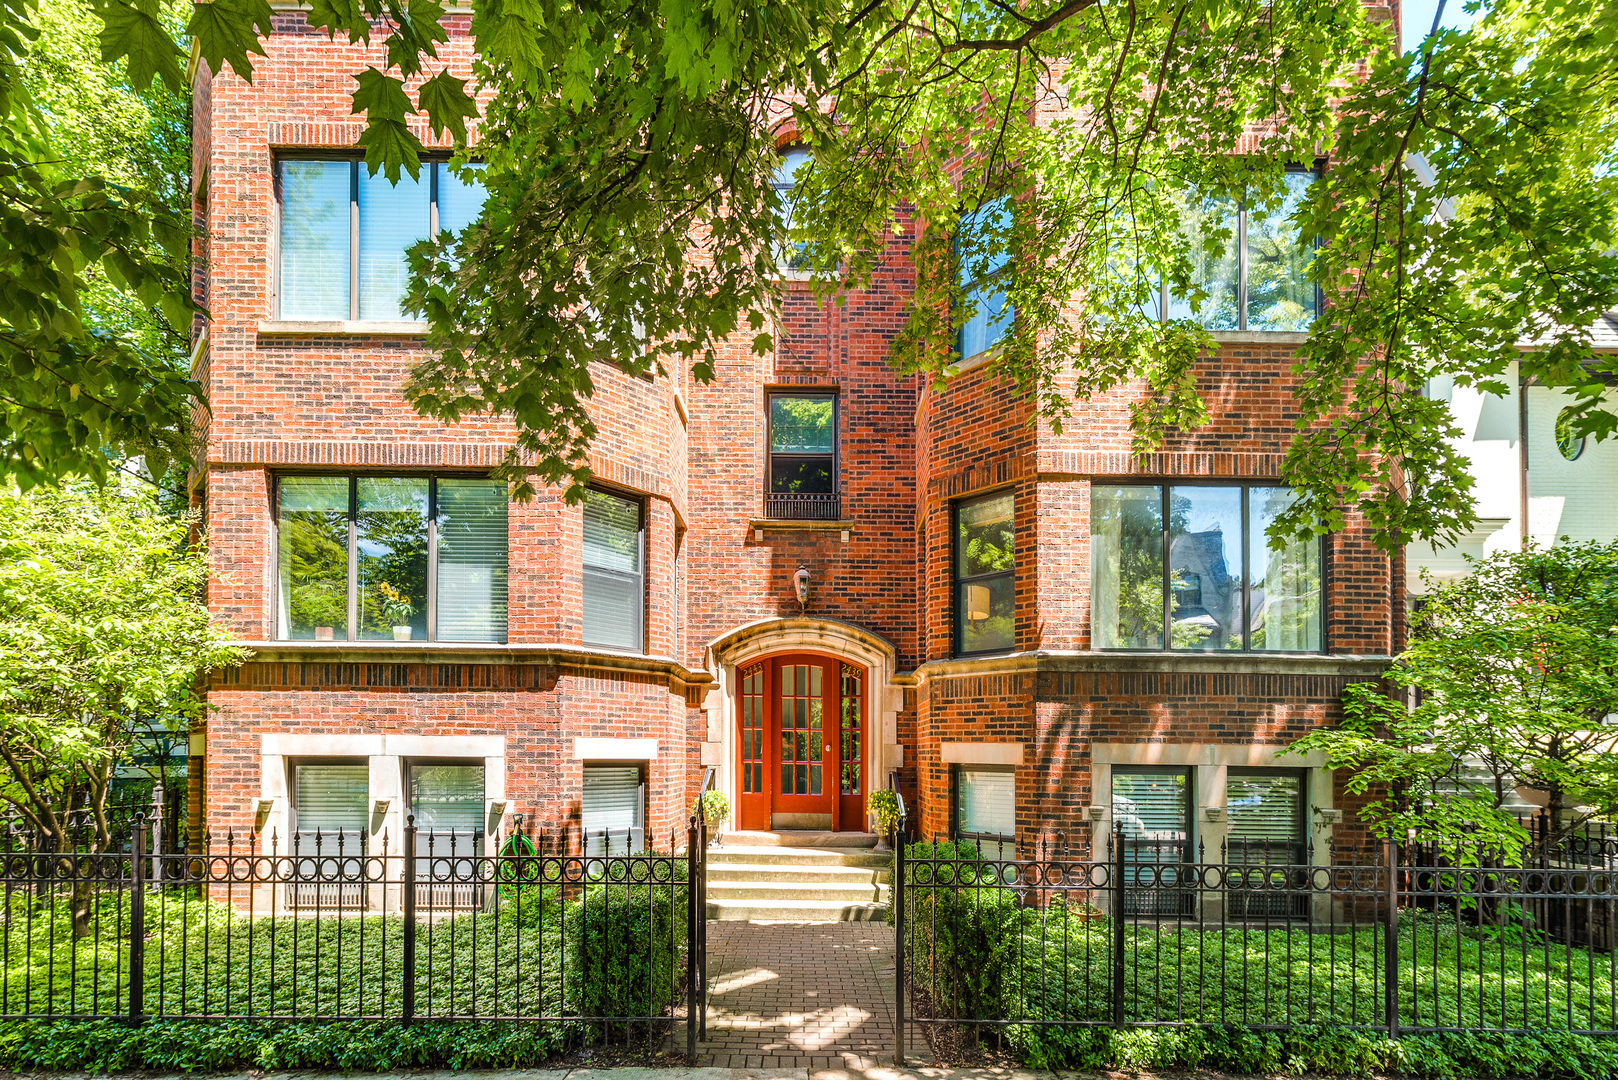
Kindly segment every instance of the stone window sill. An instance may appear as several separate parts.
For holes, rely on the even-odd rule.
[[[1211,331],[1211,336],[1220,344],[1259,344],[1284,345],[1302,344],[1308,340],[1309,334],[1304,332],[1254,331]]]
[[[427,322],[403,320],[391,321],[319,320],[260,320],[256,329],[260,336],[294,337],[329,336],[376,337],[422,337],[427,333]]]

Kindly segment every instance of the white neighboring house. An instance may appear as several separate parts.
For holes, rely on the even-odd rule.
[[[1504,376],[1514,389],[1504,396],[1482,393],[1475,388],[1456,386],[1447,378],[1433,379],[1427,393],[1448,401],[1462,433],[1460,445],[1470,462],[1479,519],[1475,528],[1448,547],[1417,543],[1407,547],[1407,591],[1413,601],[1428,590],[1421,573],[1427,569],[1437,579],[1460,577],[1466,570],[1465,556],[1479,557],[1522,545],[1522,430],[1526,431],[1528,540],[1536,546],[1551,546],[1564,536],[1574,540],[1611,540],[1618,536],[1618,439],[1558,440],[1557,417],[1574,399],[1561,391],[1529,385],[1526,393],[1526,418],[1520,413],[1517,375],[1513,368]],[[1607,313],[1592,329],[1592,345],[1601,352],[1618,352],[1618,311]],[[1608,390],[1608,398],[1618,407],[1618,387]]]

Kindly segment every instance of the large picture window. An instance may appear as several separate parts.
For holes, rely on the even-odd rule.
[[[835,520],[839,517],[837,446],[837,396],[823,393],[819,394],[770,394],[768,401],[768,490],[766,494],[766,516],[773,519],[812,519]]]
[[[507,567],[507,492],[503,481],[465,477],[283,476],[277,484],[278,637],[284,640],[418,640],[503,643],[506,639]]]
[[[1323,545],[1320,539],[1288,540],[1278,551],[1269,546],[1269,527],[1295,497],[1290,489],[1260,486],[1178,485],[1097,485],[1092,488],[1091,526],[1092,636],[1095,648],[1317,652],[1323,649]]]
[[[1002,491],[956,503],[954,517],[955,643],[957,655],[1002,651],[1015,647],[1015,558],[1014,501],[1011,491]]]
[[[1184,197],[1180,201],[1182,227],[1189,241],[1194,283],[1203,289],[1207,297],[1196,311],[1187,297],[1176,296],[1164,285],[1159,302],[1163,318],[1195,320],[1210,330],[1306,332],[1319,310],[1318,291],[1307,275],[1313,247],[1297,243],[1297,232],[1287,219],[1297,210],[1316,175],[1314,170],[1297,169],[1286,173],[1282,192],[1274,204],[1244,203],[1228,199]],[[1211,254],[1205,241],[1216,233],[1225,234]]]
[[[593,489],[586,496],[583,508],[583,639],[585,644],[638,652],[642,650],[645,600],[642,503]]]
[[[380,172],[373,176],[360,160],[288,158],[276,161],[276,194],[279,217],[278,317],[285,320],[344,321],[393,321],[404,317],[401,305],[408,281],[407,250],[412,244],[444,232],[458,232],[478,217],[486,194],[481,184],[464,180],[445,162],[424,162],[418,179],[404,173],[395,185]]]

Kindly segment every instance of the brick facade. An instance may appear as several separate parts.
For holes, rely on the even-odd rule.
[[[895,768],[919,832],[942,833],[951,826],[947,745],[1020,743],[1016,821],[1020,840],[1087,837],[1094,826],[1091,753],[1096,744],[1281,747],[1308,727],[1337,719],[1342,686],[1375,675],[1404,632],[1395,598],[1404,566],[1375,552],[1362,521],[1328,540],[1325,655],[1117,654],[1091,650],[1089,529],[1092,482],[1125,478],[1275,478],[1291,432],[1290,335],[1230,334],[1199,374],[1214,420],[1142,460],[1131,456],[1128,409],[1144,388],[1128,386],[1076,407],[1061,434],[1033,416],[1032,403],[981,367],[959,373],[942,391],[893,370],[886,356],[911,294],[914,221],[902,220],[871,287],[834,305],[789,282],[777,313],[777,350],[758,358],[738,339],[703,385],[683,374],[640,380],[601,366],[591,412],[601,431],[590,460],[598,482],[644,504],[647,604],[644,654],[612,654],[582,644],[582,514],[552,490],[510,508],[506,645],[274,641],[274,482],[285,473],[486,474],[513,437],[497,417],[444,424],[414,414],[398,389],[423,349],[407,327],[310,332],[271,321],[276,217],[271,169],[278,150],[351,149],[350,74],[380,61],[382,50],[336,44],[282,14],[252,83],[202,70],[196,81],[197,219],[209,228],[197,251],[196,289],[210,310],[201,368],[211,406],[195,487],[217,572],[208,600],[219,621],[255,650],[255,659],[209,686],[210,717],[193,742],[196,797],[209,830],[251,831],[273,789],[263,746],[343,747],[352,736],[442,740],[407,744],[435,759],[462,740],[502,740],[500,784],[504,813],[490,828],[509,828],[513,815],[577,844],[583,765],[574,740],[656,740],[656,756],[644,758],[648,827],[660,846],[681,825],[707,764],[735,797],[737,665],[765,655],[812,650],[868,669],[868,787],[884,786]],[[1016,499],[1015,650],[1003,656],[952,657],[951,505],[965,494],[1008,488]],[[766,396],[774,389],[836,392],[841,520],[808,525],[765,520]],[[451,19],[445,61],[465,72],[471,56],[465,21]],[[810,598],[800,610],[792,579],[800,565],[810,571]]]

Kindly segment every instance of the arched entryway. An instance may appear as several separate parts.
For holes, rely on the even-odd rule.
[[[864,831],[871,733],[868,668],[824,653],[795,651],[755,658],[737,665],[735,761],[737,825],[741,830],[796,829]]]

